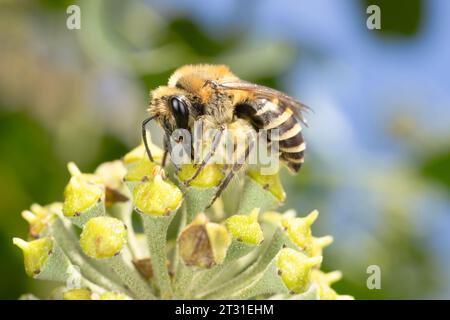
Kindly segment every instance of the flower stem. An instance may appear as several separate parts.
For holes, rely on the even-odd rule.
[[[283,231],[279,227],[274,234],[271,241],[269,245],[261,256],[249,267],[243,272],[238,275],[231,280],[223,283],[219,286],[208,291],[202,295],[204,297],[219,291],[224,297],[228,294],[232,294],[253,282],[255,277],[259,273],[264,270],[271,261],[282,247],[286,240],[286,237]]]
[[[177,275],[178,271],[182,268],[183,263],[180,258],[179,250],[179,246],[175,243],[175,245],[173,257],[172,261],[173,263],[173,273]],[[187,217],[187,212],[186,205],[183,205],[181,209],[181,217],[178,228],[177,233],[177,239],[186,225]]]
[[[169,273],[167,265],[166,244],[166,237],[168,228],[174,214],[167,216],[160,216],[156,217],[146,214],[142,214],[144,229],[146,235],[149,248],[154,276],[160,291],[161,297],[164,299],[170,299],[173,295]]]
[[[273,260],[266,268],[265,270],[260,273],[249,283],[239,290],[229,295],[228,298],[235,299],[249,299],[256,296],[264,294],[284,293],[288,293],[289,291],[283,283],[279,275],[277,275],[277,270],[276,261]],[[218,292],[215,296],[211,296],[211,298],[219,298],[223,297],[223,293]]]
[[[121,254],[117,256],[109,259],[108,258],[107,263],[110,264],[112,268],[115,272],[120,278],[129,288],[135,295],[139,299],[153,300],[157,298],[152,294],[150,285],[146,282],[136,270],[125,262]]]
[[[184,265],[184,263],[180,262],[180,267],[178,271],[178,273],[175,284],[174,297],[176,299],[186,298],[189,294],[188,290],[187,289],[189,286],[192,280],[195,273],[195,268]]]
[[[223,263],[212,268],[204,271],[200,273],[198,277],[195,278],[195,288],[190,287],[189,291],[191,291],[195,294],[202,291],[206,287],[221,275],[224,270],[227,270],[234,267],[233,262],[245,255],[249,253],[255,246],[246,244],[235,240],[233,241],[229,248],[228,247],[227,255]]]

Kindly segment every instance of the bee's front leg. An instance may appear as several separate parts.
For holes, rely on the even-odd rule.
[[[184,186],[188,187],[193,180],[197,177],[209,161],[214,155],[219,145],[224,131],[224,127],[220,127],[214,136],[212,144],[210,149],[206,156],[203,158],[201,162],[193,176],[184,182]]]
[[[143,121],[141,127],[141,133],[144,144],[145,145],[146,153],[148,157],[151,162],[154,162],[154,160],[150,149],[148,143],[147,135],[147,131],[146,127],[148,123],[154,119],[155,119],[155,116],[151,116]]]

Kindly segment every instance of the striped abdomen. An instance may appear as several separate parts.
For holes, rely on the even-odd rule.
[[[278,101],[270,101],[266,99],[258,99],[253,103],[243,104],[236,107],[236,113],[238,117],[245,118],[250,121],[257,130],[263,129],[268,130],[268,137],[273,141],[278,141],[282,159],[290,170],[294,172],[298,172],[304,160],[304,156],[305,144],[302,133],[302,129],[299,122],[293,113],[291,109],[279,104]]]

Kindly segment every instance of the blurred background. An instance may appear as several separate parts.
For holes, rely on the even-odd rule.
[[[164,83],[175,68],[188,63],[226,63],[242,78],[282,90],[298,98],[313,108],[314,112],[307,115],[310,128],[304,131],[308,145],[307,162],[298,176],[284,175],[289,200],[285,208],[295,207],[301,216],[316,208],[322,213],[314,229],[317,235],[333,234],[335,242],[325,253],[325,270],[343,270],[344,278],[336,287],[340,293],[353,295],[358,299],[450,298],[450,37],[450,2],[446,0],[353,0],[260,0],[218,0],[214,1],[172,0],[7,1],[2,0],[0,7],[0,299],[15,299],[25,291],[44,296],[45,284],[26,278],[21,253],[12,245],[11,236],[26,237],[27,227],[19,213],[34,202],[44,204],[62,199],[63,189],[68,180],[66,163],[73,160],[86,172],[94,169],[100,162],[118,158],[140,142],[139,126],[146,113],[149,90]],[[66,28],[67,6],[77,4],[81,9],[81,30],[70,30]],[[376,3],[381,9],[381,30],[368,30],[366,7]],[[381,268],[381,290],[369,290],[366,285],[367,267],[374,264]]]

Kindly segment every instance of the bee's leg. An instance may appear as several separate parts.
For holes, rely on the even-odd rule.
[[[157,116],[153,116],[146,119],[142,122],[142,127],[141,131],[143,140],[145,146],[146,152],[151,162],[155,162],[154,161],[152,154],[148,145],[147,134],[146,125]]]
[[[206,165],[214,154],[218,147],[220,143],[224,129],[220,128],[222,129],[218,130],[214,137],[213,141],[211,145],[211,148],[208,153],[197,168],[197,169],[193,176],[189,179],[184,182],[184,186],[189,186],[192,181],[199,175],[202,170]]]
[[[249,144],[246,149],[244,153],[238,161],[232,165],[230,170],[227,175],[221,182],[215,195],[213,199],[207,208],[211,207],[212,205],[222,193],[225,189],[236,173],[240,170],[247,160],[254,146],[254,140],[250,140]]]

